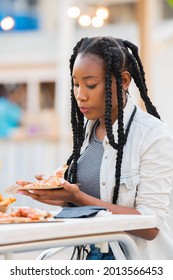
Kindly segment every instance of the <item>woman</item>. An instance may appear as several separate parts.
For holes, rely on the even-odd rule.
[[[64,189],[56,191],[42,191],[35,190],[31,193],[26,191],[19,191],[41,202],[57,205],[67,205],[72,204],[80,206],[95,205],[105,207],[114,214],[151,214],[156,216],[157,222],[156,228],[130,231],[144,259],[173,259],[173,236],[167,220],[169,216],[170,195],[172,190],[173,176],[173,139],[166,125],[161,121],[156,109],[152,104],[147,94],[144,70],[135,45],[127,41],[110,37],[82,38],[74,48],[70,61],[70,67],[72,80],[71,99],[71,118],[73,134],[73,152],[67,163],[70,167],[65,177],[61,182]],[[132,79],[133,79],[145,104],[147,112],[134,105],[128,91]],[[98,249],[93,245],[87,259],[97,258]],[[99,259],[114,258],[111,248],[106,255],[99,253]],[[23,185],[27,182],[17,181],[18,184]],[[85,125],[85,119],[88,120]]]

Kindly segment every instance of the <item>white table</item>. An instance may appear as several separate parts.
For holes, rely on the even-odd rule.
[[[23,252],[38,249],[42,250],[53,247],[71,246],[109,241],[120,241],[124,243],[129,251],[130,259],[139,259],[140,257],[134,242],[127,234],[122,233],[122,232],[131,230],[149,228],[155,227],[156,223],[154,216],[144,215],[111,215],[104,217],[98,217],[81,219],[61,219],[56,222],[21,224],[4,224],[0,225],[0,254],[4,254],[6,259],[11,259],[14,252]]]

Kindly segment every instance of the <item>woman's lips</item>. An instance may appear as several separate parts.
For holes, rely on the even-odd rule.
[[[80,111],[84,114],[88,113],[90,110],[90,108],[88,107],[80,107]]]

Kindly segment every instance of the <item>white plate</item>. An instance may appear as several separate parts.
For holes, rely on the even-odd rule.
[[[39,188],[31,187],[28,183],[28,185],[21,187],[23,186],[18,185],[14,185],[10,186],[5,189],[5,193],[12,194],[17,194],[17,191],[20,190],[44,190],[59,189],[63,188],[62,186],[58,186],[54,188],[49,188],[43,185],[41,188]]]

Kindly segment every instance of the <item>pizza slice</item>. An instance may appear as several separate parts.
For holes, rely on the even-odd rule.
[[[33,189],[53,189],[60,188],[62,187],[60,182],[59,179],[64,177],[64,174],[68,167],[67,165],[64,165],[60,167],[53,173],[55,174],[51,176],[46,179],[40,180],[35,181],[37,182],[30,183],[26,185],[22,186],[20,186],[20,189],[30,190]]]
[[[55,171],[53,175],[48,177],[47,179],[39,180],[36,181],[25,185],[24,186],[18,185],[13,185],[6,188],[5,192],[11,194],[16,194],[19,189],[31,190],[34,189],[53,189],[62,188],[61,184],[59,180],[59,178],[63,178],[66,170],[67,170],[68,166],[65,164],[64,164]]]

